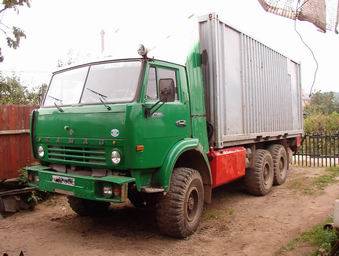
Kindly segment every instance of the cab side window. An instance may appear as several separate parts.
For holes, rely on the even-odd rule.
[[[176,72],[174,69],[158,68],[151,67],[149,70],[148,83],[146,95],[146,100],[155,101],[157,101],[159,98],[158,94],[159,90],[159,83],[160,79],[166,79],[170,78],[174,80],[175,90],[175,100],[178,100],[178,90],[177,85]]]
[[[175,70],[171,69],[158,68],[157,71],[157,82],[159,85],[159,80],[162,79],[166,79],[170,78],[174,80],[175,90],[175,100],[178,100],[178,93],[176,79],[176,74]]]

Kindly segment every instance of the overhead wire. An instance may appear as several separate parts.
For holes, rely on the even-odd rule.
[[[306,42],[301,34],[297,29],[297,20],[299,13],[299,12],[301,9],[309,0],[304,1],[299,7],[299,5],[301,0],[298,0],[295,11],[294,25],[294,29],[295,31],[298,35],[301,41],[308,50],[309,50],[316,65],[316,67],[313,74],[313,80],[310,88],[309,97],[311,97],[312,93],[316,80],[319,67],[319,64],[313,50],[312,49]]]

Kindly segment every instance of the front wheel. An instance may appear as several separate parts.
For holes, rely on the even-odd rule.
[[[204,198],[204,192],[202,179],[198,171],[188,168],[181,167],[179,168],[175,168],[172,175],[169,192],[165,196],[158,201],[157,210],[157,222],[161,233],[174,237],[180,238],[184,238],[195,232],[199,224],[203,210]]]

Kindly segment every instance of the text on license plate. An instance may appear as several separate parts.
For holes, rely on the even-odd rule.
[[[52,182],[65,185],[74,186],[75,184],[75,179],[70,177],[66,177],[62,176],[52,175]]]

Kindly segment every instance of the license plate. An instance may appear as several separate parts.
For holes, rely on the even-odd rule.
[[[71,186],[75,186],[75,179],[70,177],[66,177],[62,176],[52,175],[52,182],[65,185]]]

